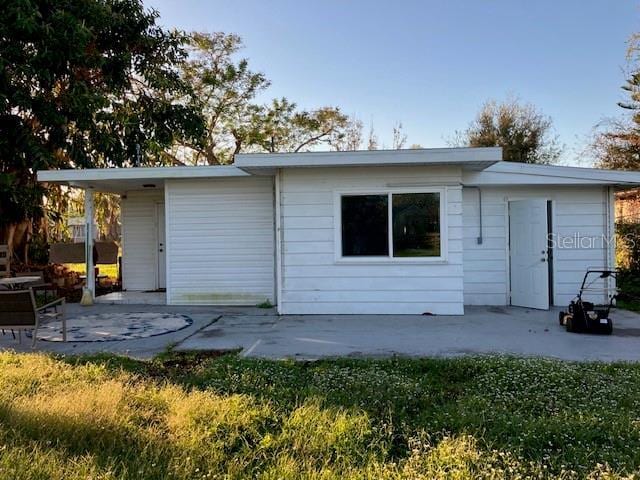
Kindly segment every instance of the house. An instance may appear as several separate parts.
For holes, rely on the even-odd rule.
[[[128,292],[166,289],[167,305],[253,305],[269,300],[281,314],[463,314],[465,305],[515,305],[545,309],[552,305],[566,305],[576,292],[587,267],[614,267],[614,192],[640,185],[640,173],[557,166],[543,166],[503,162],[500,148],[447,148],[388,151],[324,152],[237,155],[231,166],[209,166],[38,171],[38,180],[87,189],[87,210],[91,216],[92,191],[114,192],[122,196],[123,288]]]

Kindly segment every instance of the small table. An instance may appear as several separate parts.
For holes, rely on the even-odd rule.
[[[0,279],[0,285],[6,286],[9,290],[16,290],[21,288],[25,284],[40,281],[42,277],[36,276],[26,276],[22,277],[8,277]]]

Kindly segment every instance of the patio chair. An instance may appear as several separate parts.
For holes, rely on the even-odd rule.
[[[67,337],[66,327],[65,306],[65,299],[61,298],[57,299],[42,306],[38,307],[35,300],[35,296],[32,289],[26,290],[0,291],[0,329],[17,330],[19,335],[19,341],[21,344],[21,334],[22,330],[33,330],[32,334],[33,338],[32,345],[33,349],[37,341],[37,331],[41,323],[50,320],[61,319],[62,323],[62,335],[65,342]],[[54,311],[49,312],[50,308]]]
[[[10,260],[8,246],[6,245],[0,245],[0,278],[10,276]]]
[[[48,298],[47,292],[53,292],[52,298],[55,298],[57,294],[57,290],[53,284],[45,282],[44,273],[43,271],[28,271],[26,272],[18,272],[14,275],[17,277],[26,277],[28,276],[39,277],[39,279],[35,281],[24,284],[24,287],[33,289],[34,293],[36,294],[43,291],[45,304]]]

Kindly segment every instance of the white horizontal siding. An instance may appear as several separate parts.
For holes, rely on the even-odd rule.
[[[269,177],[247,177],[203,180],[175,180],[168,182],[166,187],[167,237],[167,295],[169,304],[220,304],[253,305],[268,300],[274,303],[274,241],[273,208],[273,179]]]
[[[587,267],[605,268],[607,261],[608,252],[606,242],[602,240],[607,236],[607,205],[604,187],[581,188],[573,192],[570,198],[560,198],[555,202],[554,223],[554,232],[558,233],[563,237],[572,239],[576,237],[586,239],[586,243],[577,245],[572,241],[561,247],[557,246],[554,251],[554,302],[558,305],[566,305],[575,297]],[[592,294],[585,295],[587,299],[601,302],[605,299],[601,296]],[[604,288],[603,281],[599,280],[593,287]],[[596,237],[596,241],[591,240]]]
[[[360,167],[362,168],[284,169],[281,178],[282,266],[283,279],[280,312],[288,314],[418,314],[426,312],[437,314],[463,314],[463,253],[462,194],[459,186],[461,174],[459,167]],[[393,187],[410,188],[415,187],[450,185],[447,189],[448,255],[446,263],[422,264],[360,264],[336,262],[334,220],[336,191],[359,190],[384,191]]]
[[[603,188],[599,186],[513,187],[482,187],[483,205],[483,243],[478,245],[479,224],[478,193],[476,189],[463,189],[464,248],[464,294],[465,304],[482,305],[505,305],[509,303],[508,286],[507,238],[508,234],[507,211],[508,200],[537,197],[552,200],[553,233],[567,238],[576,235],[584,237],[594,237],[606,234],[605,203]],[[589,266],[604,266],[607,252],[606,247],[602,244],[593,248],[555,248],[554,253],[554,305],[565,305],[575,296],[585,271]]]
[[[129,191],[123,197],[121,203],[121,213],[123,248],[122,268],[123,272],[123,288],[127,290],[136,291],[153,290],[157,288],[157,267],[158,263],[156,238],[157,222],[156,205],[164,201],[164,190],[147,190],[143,191]]]

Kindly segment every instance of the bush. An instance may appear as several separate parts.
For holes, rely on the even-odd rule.
[[[618,266],[626,270],[636,272],[640,272],[640,223],[632,222],[616,222],[616,232],[617,262]]]
[[[44,235],[37,233],[32,236],[29,245],[29,259],[31,263],[39,265],[46,265],[49,261],[49,249],[50,247]]]
[[[640,223],[632,222],[617,222],[616,227],[617,242],[616,261],[619,272],[617,284],[619,289],[618,306],[634,310],[640,310]]]

